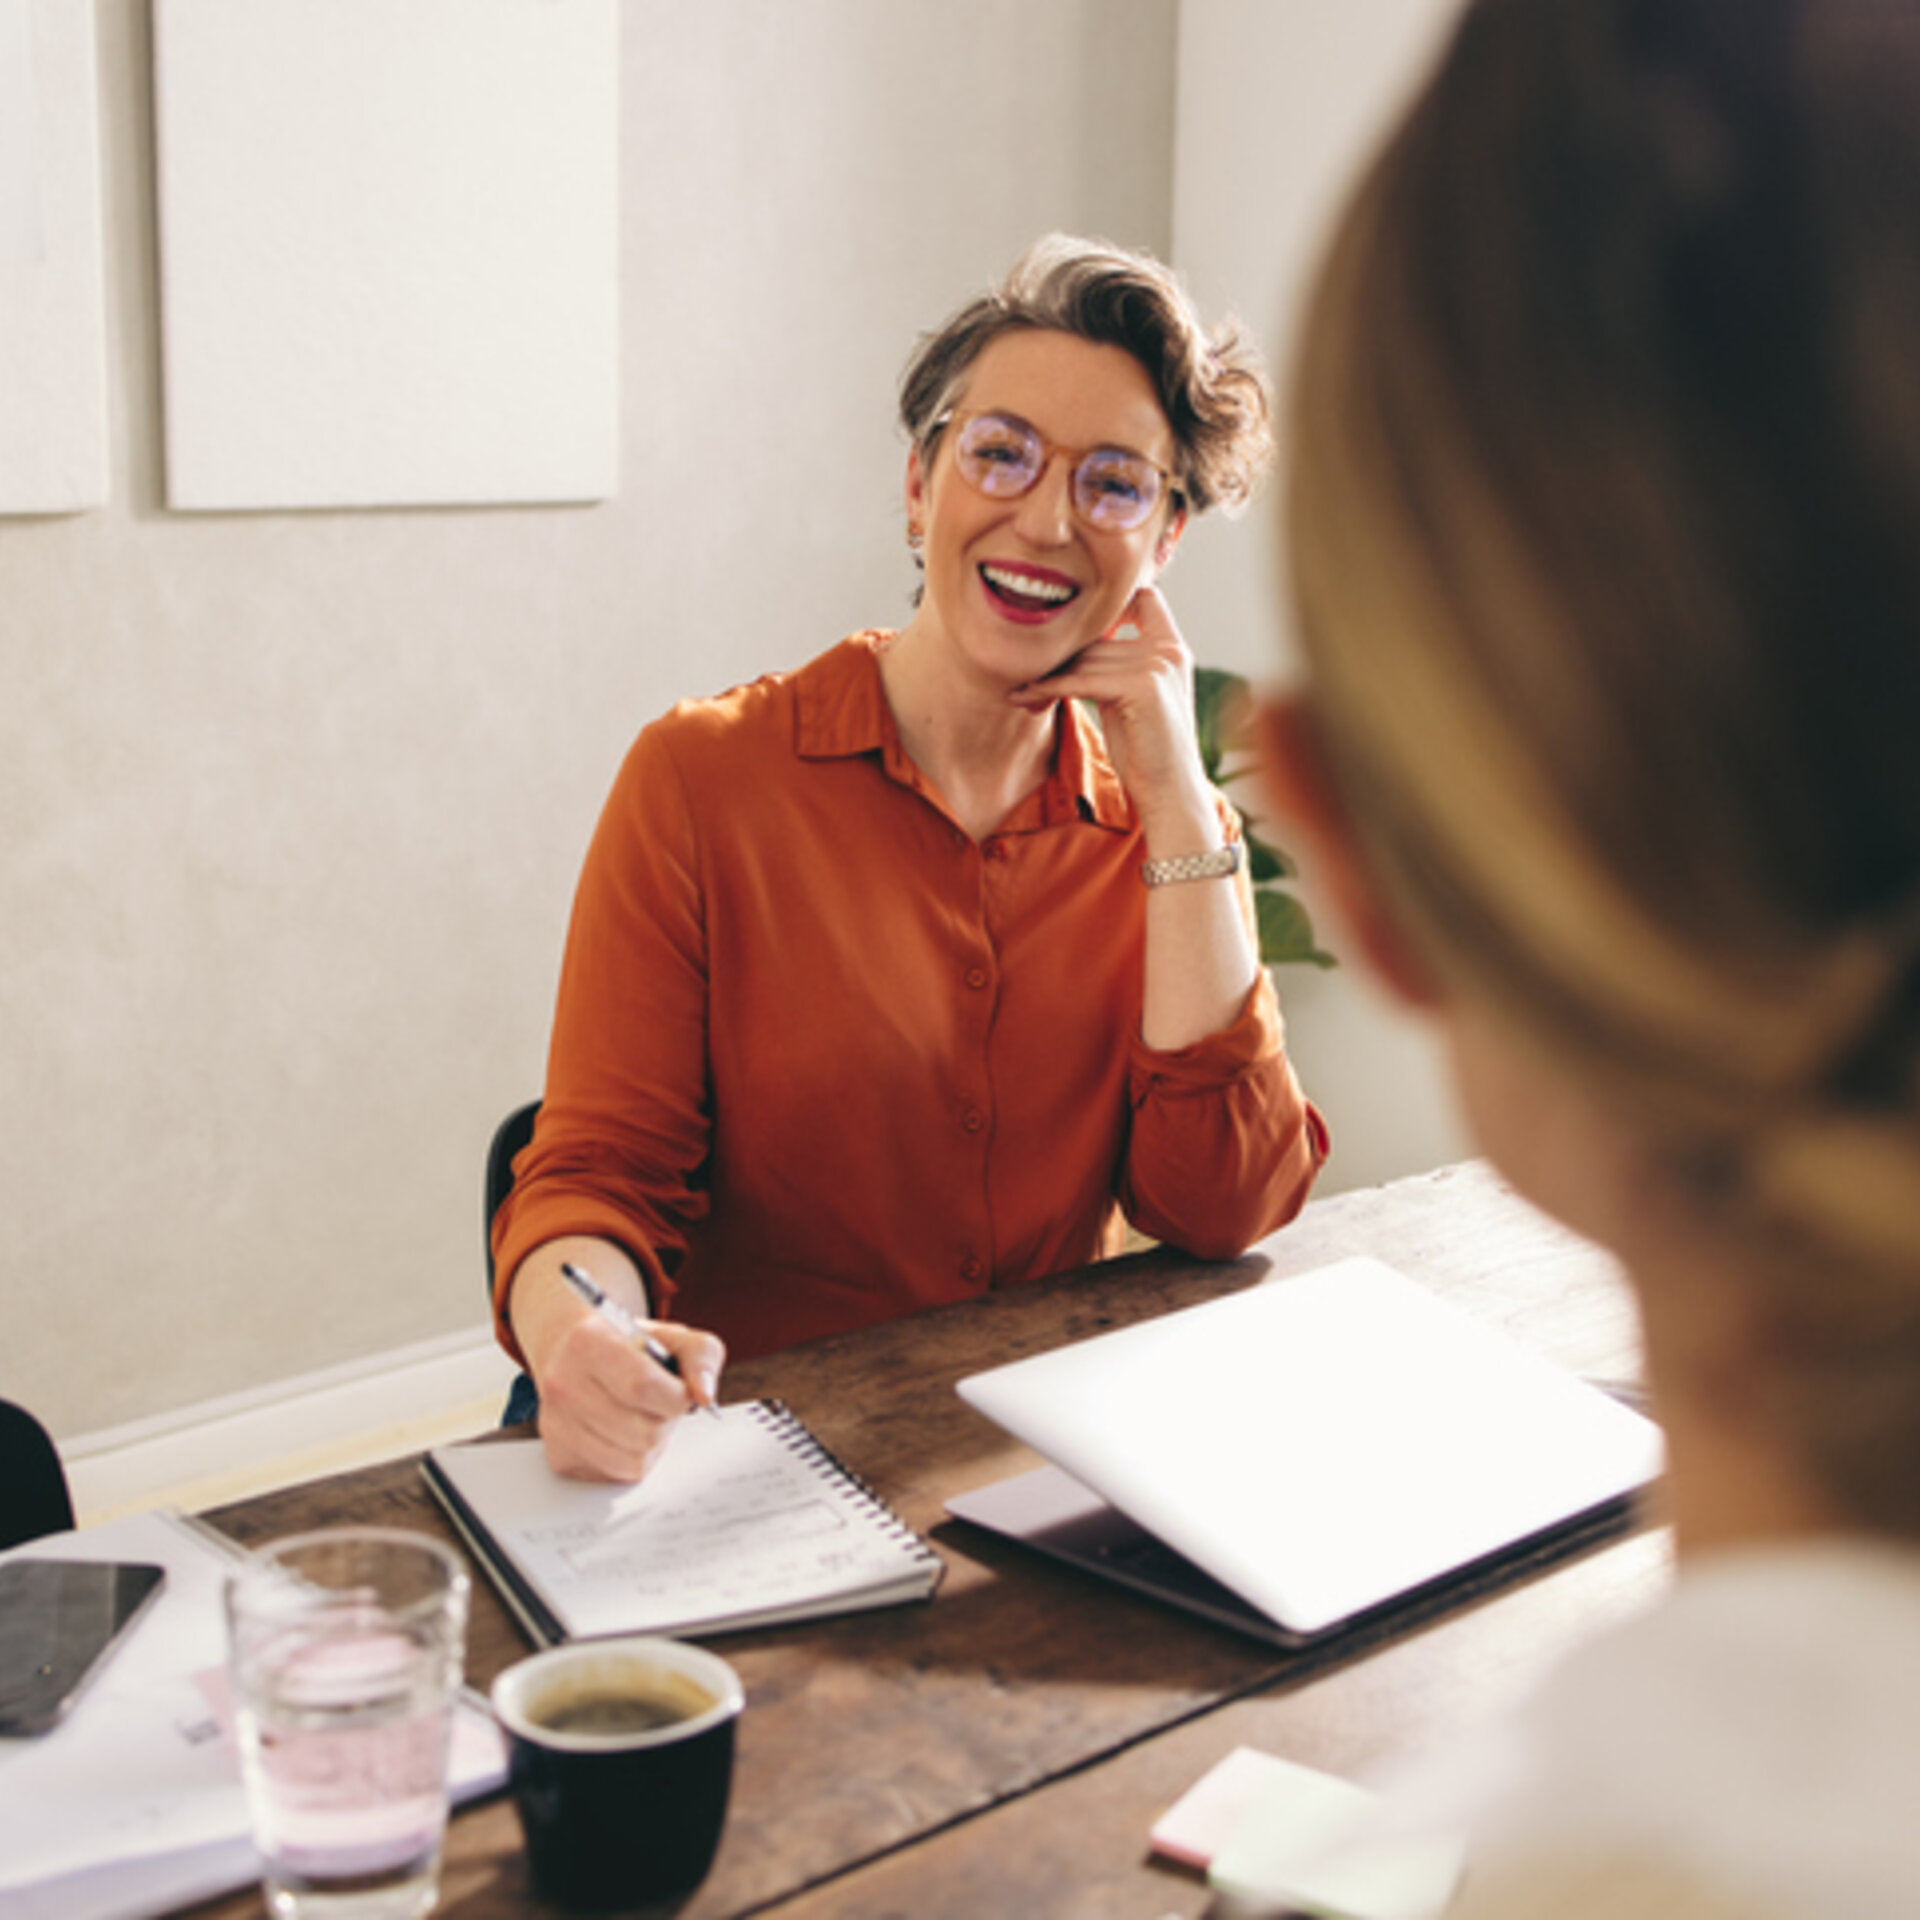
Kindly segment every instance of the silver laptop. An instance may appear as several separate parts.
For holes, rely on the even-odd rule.
[[[1536,1355],[1374,1258],[1353,1258],[962,1379],[957,1390],[972,1405],[1046,1457],[1052,1466],[948,1500],[948,1513],[1028,1543],[1283,1642],[1311,1639],[1464,1572],[1624,1519],[1629,1501],[1660,1474],[1664,1452],[1658,1427],[1611,1396]]]

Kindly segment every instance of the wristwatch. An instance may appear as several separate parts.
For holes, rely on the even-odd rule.
[[[1140,869],[1143,882],[1150,888],[1179,882],[1228,876],[1240,871],[1244,858],[1242,842],[1233,841],[1210,853],[1145,860]]]

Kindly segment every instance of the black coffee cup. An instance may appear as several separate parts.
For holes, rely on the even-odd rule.
[[[701,1648],[665,1638],[636,1637],[570,1643],[530,1657],[501,1673],[491,1688],[494,1711],[508,1738],[509,1781],[524,1833],[533,1885],[542,1896],[575,1912],[600,1912],[660,1905],[692,1893],[710,1869],[724,1823],[731,1782],[735,1723],[745,1704],[740,1682],[729,1664]]]

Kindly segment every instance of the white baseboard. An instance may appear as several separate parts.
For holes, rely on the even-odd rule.
[[[477,1431],[495,1422],[516,1369],[483,1327],[302,1375],[59,1443],[77,1513],[83,1524],[163,1502],[193,1509],[302,1480],[344,1465],[388,1458],[463,1432]]]

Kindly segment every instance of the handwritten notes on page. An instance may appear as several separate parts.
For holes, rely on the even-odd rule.
[[[538,1440],[482,1440],[434,1449],[425,1462],[427,1481],[529,1632],[542,1642],[634,1632],[720,1632],[925,1598],[939,1582],[942,1562],[779,1402],[753,1400],[680,1422],[664,1458],[638,1485],[610,1486],[562,1479],[547,1466]]]

